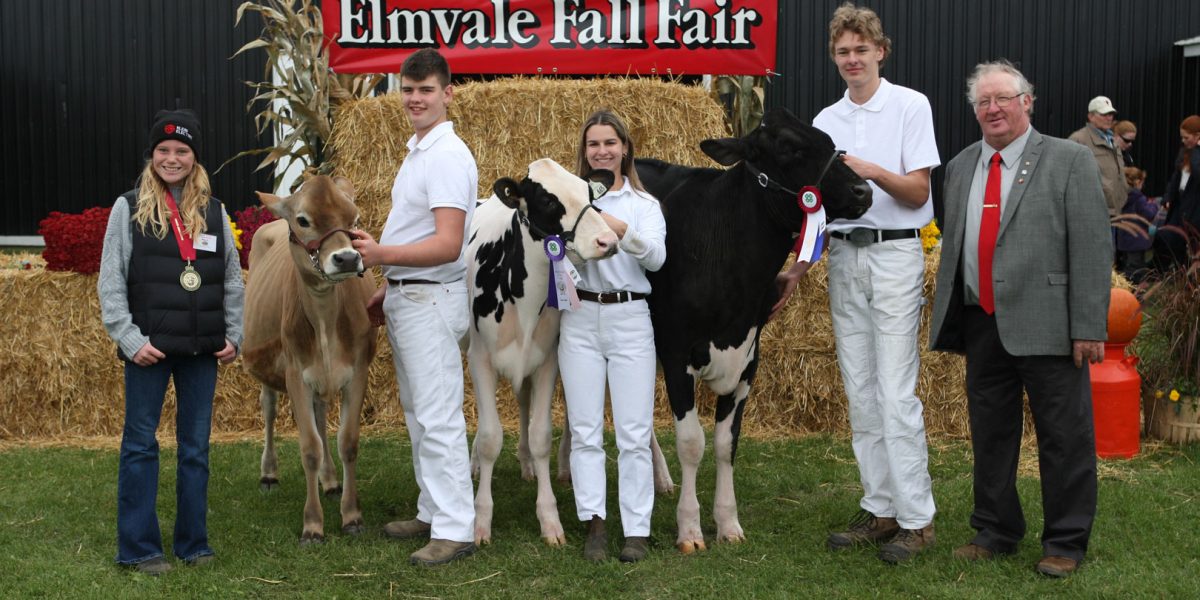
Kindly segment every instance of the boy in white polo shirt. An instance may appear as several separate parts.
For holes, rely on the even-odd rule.
[[[356,231],[355,245],[366,267],[382,265],[387,282],[369,302],[368,311],[377,323],[386,322],[405,420],[412,444],[414,472],[420,490],[416,518],[386,524],[384,532],[394,538],[429,539],[428,544],[411,555],[409,562],[428,566],[444,564],[475,552],[473,493],[463,411],[463,371],[458,343],[468,328],[465,255],[467,232],[476,201],[478,173],[471,151],[456,135],[446,113],[453,96],[448,64],[438,52],[427,48],[410,55],[402,64],[401,79],[404,108],[414,128],[407,156],[397,174],[392,191],[392,208],[378,244],[366,232]]]
[[[829,294],[840,369],[847,394],[853,446],[864,491],[859,512],[845,531],[831,533],[827,543],[831,550],[884,542],[878,557],[893,564],[911,558],[934,542],[932,495],[921,401],[915,394],[919,363],[918,329],[923,298],[924,258],[919,229],[931,221],[930,171],[941,163],[934,139],[931,108],[926,96],[882,79],[878,72],[891,47],[875,12],[844,3],[830,21],[830,53],[848,87],[845,97],[820,112],[813,125],[830,135],[837,148],[848,151],[843,161],[872,186],[873,206],[859,219],[830,222]],[[783,303],[809,265],[801,263],[779,277]]]

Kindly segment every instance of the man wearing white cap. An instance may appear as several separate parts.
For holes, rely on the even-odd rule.
[[[1127,199],[1128,187],[1124,177],[1124,160],[1120,148],[1115,144],[1114,135],[1112,131],[1116,111],[1110,99],[1104,96],[1097,96],[1088,103],[1087,125],[1071,134],[1068,139],[1090,148],[1098,164],[1101,176],[1102,187],[1107,202],[1110,218],[1119,214]]]

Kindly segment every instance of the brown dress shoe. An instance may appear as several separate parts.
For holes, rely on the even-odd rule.
[[[897,564],[911,559],[935,543],[934,527],[932,523],[920,529],[901,529],[890,541],[882,546],[879,553],[879,558],[885,562],[892,564]]]
[[[592,562],[600,562],[607,559],[607,535],[605,530],[604,519],[598,516],[593,516],[588,525],[587,535],[585,540],[583,553],[585,560]]]
[[[892,537],[900,530],[895,518],[885,517],[878,517],[865,510],[860,510],[851,521],[846,531],[830,533],[826,544],[830,550],[839,550],[865,544],[873,544]]]
[[[626,538],[624,547],[619,556],[619,561],[627,563],[632,563],[642,560],[648,553],[649,537],[632,536]]]
[[[993,551],[987,548],[973,543],[970,543],[959,547],[954,550],[953,555],[955,559],[971,561],[980,561],[993,559],[996,555]]]
[[[1075,572],[1078,567],[1078,561],[1070,558],[1059,556],[1045,556],[1036,563],[1035,570],[1039,573],[1046,576],[1056,578],[1061,578],[1066,577]]]
[[[458,542],[441,539],[431,539],[427,545],[410,555],[410,565],[434,566],[446,564],[458,559],[471,555],[476,551],[476,545],[472,542]]]
[[[419,538],[428,539],[431,531],[431,525],[416,518],[409,520],[388,522],[383,529],[384,533],[389,537],[397,539],[417,539]]]

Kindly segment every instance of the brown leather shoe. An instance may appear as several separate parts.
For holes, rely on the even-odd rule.
[[[384,533],[389,537],[396,539],[428,539],[430,535],[431,525],[415,518],[410,520],[388,522],[383,529]]]
[[[1069,576],[1077,570],[1078,566],[1078,561],[1070,558],[1059,556],[1045,556],[1036,563],[1035,570],[1039,573],[1046,576],[1056,578],[1063,578]]]
[[[649,537],[631,536],[633,537],[626,537],[625,544],[619,556],[619,561],[627,563],[632,563],[642,560],[648,553]]]
[[[934,527],[932,523],[920,529],[901,529],[892,540],[882,546],[879,553],[879,558],[885,562],[892,564],[897,564],[911,559],[935,543]]]
[[[593,516],[588,525],[587,535],[585,540],[583,553],[585,560],[592,562],[600,562],[607,559],[607,536],[604,524],[604,519],[598,516]]]
[[[897,534],[900,528],[894,517],[878,517],[865,510],[860,510],[851,521],[846,531],[830,533],[827,542],[828,549],[835,551],[865,544],[873,544],[890,538]]]
[[[476,551],[476,545],[472,542],[458,542],[441,539],[431,539],[427,545],[410,555],[410,565],[434,566],[446,564],[458,559],[471,555]]]
[[[970,543],[959,547],[954,550],[953,555],[955,559],[971,561],[978,561],[989,560],[995,558],[995,553],[988,548],[972,543]]]

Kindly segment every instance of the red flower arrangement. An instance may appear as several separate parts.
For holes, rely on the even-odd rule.
[[[241,240],[242,246],[239,252],[242,269],[248,269],[248,263],[253,237],[258,228],[278,218],[263,206],[251,206],[234,213],[237,226],[241,231]]]
[[[81,214],[72,214],[53,211],[39,223],[38,234],[44,238],[45,249],[42,255],[47,264],[45,269],[55,271],[72,271],[85,274],[98,272],[105,234],[111,207],[94,207],[86,210]]]

